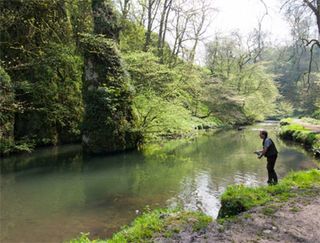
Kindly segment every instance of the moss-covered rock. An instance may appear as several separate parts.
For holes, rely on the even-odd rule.
[[[129,83],[129,78],[125,71],[122,64],[121,59],[116,43],[118,39],[120,30],[120,20],[110,0],[93,0],[92,5],[94,28],[94,34],[85,34],[81,41],[85,60],[83,92],[85,105],[85,115],[83,123],[83,146],[85,152],[97,154],[121,151],[136,148],[141,137],[139,132],[135,129],[134,118],[132,107],[132,96],[133,90]]]
[[[86,152],[98,154],[125,150],[135,148],[140,138],[139,132],[135,129],[133,112],[131,107],[133,91],[129,83],[129,79],[122,66],[121,59],[114,41],[101,35],[91,35],[87,34],[82,37],[82,45],[85,52],[84,89],[83,91],[85,104],[85,115],[83,125],[83,144]]]

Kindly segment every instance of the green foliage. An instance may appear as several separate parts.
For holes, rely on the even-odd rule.
[[[160,211],[155,211],[150,213],[146,213],[142,216],[135,219],[131,227],[130,226],[121,230],[119,233],[114,234],[114,235],[111,240],[107,241],[107,242],[111,243],[112,242],[142,242],[152,238],[152,237],[155,232],[159,232],[163,231],[165,226],[164,221],[160,219],[160,215],[164,212]]]
[[[170,137],[176,137],[193,131],[198,126],[203,126],[208,128],[217,126],[219,121],[212,116],[208,115],[209,111],[202,96],[203,92],[201,85],[204,85],[204,81],[206,77],[203,69],[186,64],[182,64],[173,68],[165,64],[161,64],[158,58],[151,53],[139,52],[131,52],[123,56],[126,62],[126,67],[131,77],[133,86],[135,86],[136,94],[134,98],[134,106],[137,116],[137,125],[147,139],[163,136]]]
[[[160,237],[158,236],[169,237],[173,235],[173,234],[181,232],[191,226],[194,232],[198,231],[207,227],[212,220],[212,218],[200,212],[194,212],[167,209],[163,210],[156,210],[149,212],[145,213],[134,220],[134,222],[129,226],[124,227],[123,229],[113,235],[112,239],[108,240],[92,240],[92,241],[88,238],[88,234],[83,234],[76,239],[70,241],[70,243],[86,243],[93,242],[91,243],[106,242],[110,243],[141,242],[151,242],[154,237]]]
[[[137,96],[134,101],[135,109],[136,109],[138,125],[140,129],[144,134],[146,139],[154,139],[157,137],[163,137],[174,138],[182,136],[185,134],[193,132],[197,126],[205,126],[213,128],[217,125],[216,121],[208,119],[200,119],[192,116],[190,110],[184,108],[182,104],[177,101],[172,101],[170,102],[163,99],[155,94],[151,93],[147,94]]]
[[[293,118],[283,118],[285,119],[281,119],[280,124],[280,126],[283,126],[291,124],[293,122]]]
[[[230,38],[221,38],[212,42],[207,45],[207,57],[206,62],[212,77],[218,85],[211,90],[217,96],[212,98],[212,108],[217,101],[224,107],[231,111],[231,123],[249,123],[258,120],[262,120],[271,115],[276,113],[275,103],[279,96],[277,88],[271,75],[267,71],[264,63],[255,63],[249,58],[251,53],[246,53],[239,47],[237,47],[234,40]],[[218,108],[214,110],[220,115],[226,109],[219,109],[219,103]],[[221,93],[214,90],[221,90]]]
[[[295,188],[295,190],[312,188],[314,186],[320,186],[320,172],[315,169],[314,170],[291,173],[282,180],[281,180],[279,184],[272,186],[265,186],[256,188],[252,188],[246,187],[242,185],[237,185],[228,187],[221,197],[221,202],[222,206],[219,212],[219,218],[224,218],[231,217],[240,213],[248,210],[254,207],[264,205],[269,202],[279,200],[281,201],[286,200],[290,197],[295,195],[295,192],[293,188]]]
[[[15,113],[21,111],[21,105],[16,102],[14,93],[15,89],[9,76],[1,66],[0,68],[0,156],[7,155],[14,152],[31,152],[34,146],[34,145],[29,142],[23,141],[15,141],[14,134],[14,129]]]
[[[26,106],[24,112],[17,115],[16,128],[16,137],[25,139],[34,140],[36,144],[53,144],[77,141],[80,137],[80,125],[83,111],[81,89],[82,84],[81,77],[81,58],[75,55],[73,49],[66,46],[53,43],[49,43],[44,50],[42,57],[42,62],[30,68],[33,74],[28,81],[19,82],[17,85],[17,93],[22,94],[21,100]]]
[[[1,66],[0,68],[0,155],[7,154],[10,150],[13,145],[14,147],[14,139],[13,132],[15,104],[14,95],[14,91],[11,80],[9,76]]]
[[[277,119],[282,119],[284,117],[291,116],[293,114],[294,110],[292,104],[284,99],[285,98],[281,98],[276,101],[275,114],[272,116]]]
[[[305,44],[300,43],[300,37],[298,41],[290,45],[277,48],[268,48],[264,57],[265,61],[267,61],[268,71],[274,73],[279,90],[285,101],[291,104],[294,112],[294,114],[310,115],[319,109],[320,101],[319,93],[320,91],[320,75],[318,66],[320,62],[320,48],[314,48],[311,69],[309,74],[310,52],[310,46],[305,46]]]
[[[318,109],[315,111],[314,112],[312,115],[313,118],[316,119],[320,120],[320,109]]]
[[[145,30],[143,26],[136,24],[133,22],[127,20],[123,20],[123,28],[120,34],[120,48],[121,52],[126,53],[133,53],[138,52],[143,50],[145,43]]]
[[[165,93],[170,91],[168,86],[171,85],[179,78],[178,74],[175,70],[171,69],[167,66],[159,63],[158,58],[151,53],[141,52],[132,52],[124,56],[124,60],[126,61],[127,65],[127,69],[130,74],[134,86],[139,94],[145,92],[152,90],[159,95],[170,95]]]
[[[91,0],[69,0],[65,2],[67,8],[70,15],[70,20],[72,27],[72,29],[74,40],[78,48],[80,45],[81,33],[91,33],[93,29],[93,22],[92,15]]]
[[[0,131],[0,137],[9,135],[12,131],[12,126],[14,117],[15,105],[14,88],[12,83],[10,77],[2,67],[0,65],[0,120],[1,124]]]
[[[162,58],[157,56],[158,53],[156,45],[157,41],[157,36],[152,33],[152,38],[151,45],[148,52],[143,52],[145,41],[145,29],[140,25],[126,20],[121,34],[120,43],[120,48],[125,53],[124,57],[126,64],[126,69],[128,70],[132,80],[132,84],[135,86],[136,92],[134,103],[138,114],[140,126],[146,137],[153,137],[168,134],[169,136],[191,132],[196,127],[214,127],[219,121],[213,115],[206,102],[207,98],[205,92],[208,78],[208,74],[207,70],[179,60],[179,65],[171,66],[169,45],[165,45]],[[152,131],[145,126],[156,128]]]
[[[1,28],[1,55],[3,67],[10,75],[14,89],[15,103],[14,138],[16,146],[12,146],[12,151],[23,149],[28,150],[35,146],[80,141],[80,126],[83,110],[81,90],[82,82],[82,58],[76,54],[75,47],[72,37],[72,26],[68,17],[69,12],[64,0],[46,0],[18,1],[3,1],[3,7],[1,13],[3,20]]]

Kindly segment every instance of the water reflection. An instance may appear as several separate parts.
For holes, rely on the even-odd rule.
[[[219,197],[228,185],[233,184],[258,185],[265,184],[267,173],[265,167],[266,161],[257,159],[253,152],[262,146],[257,130],[267,126],[269,130],[277,128],[274,124],[266,123],[240,131],[221,131],[209,136],[205,136],[190,142],[175,141],[160,145],[151,145],[143,152],[133,152],[101,157],[83,157],[79,146],[67,146],[60,148],[44,149],[31,155],[17,156],[2,160],[0,220],[1,234],[0,242],[59,242],[72,238],[80,232],[92,232],[93,236],[105,237],[109,236],[121,226],[130,222],[135,216],[136,210],[142,210],[148,204],[151,208],[180,205],[186,209],[201,210],[216,218],[220,206]],[[285,144],[275,137],[275,131],[270,131],[271,136],[278,146],[280,153],[276,168],[280,177],[284,176],[288,171],[309,168],[315,165],[311,158],[299,147]]]

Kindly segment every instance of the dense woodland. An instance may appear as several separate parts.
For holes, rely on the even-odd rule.
[[[161,138],[175,138],[199,129],[228,125],[248,124],[260,120],[295,115],[306,115],[320,118],[320,0],[294,0],[284,1],[281,11],[291,25],[291,42],[284,45],[277,45],[268,41],[268,34],[263,31],[263,16],[249,36],[242,36],[236,32],[207,39],[204,34],[210,26],[215,9],[207,1],[179,0],[74,0],[0,0],[1,8],[0,19],[1,39],[0,94],[0,155],[21,151],[28,151],[40,146],[82,142],[85,151],[92,153],[103,153],[133,149],[144,142]],[[207,53],[202,58],[202,65],[197,65],[197,51],[205,43]]]

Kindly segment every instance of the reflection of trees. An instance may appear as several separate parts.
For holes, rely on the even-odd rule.
[[[46,167],[49,169],[55,168],[58,170],[81,170],[82,165],[83,161],[81,153],[80,146],[76,145],[65,145],[67,146],[45,148],[37,150],[37,151],[31,154],[22,154],[15,156],[11,156],[6,158],[0,159],[0,163],[1,173],[14,172],[34,168]]]
[[[86,172],[93,175],[86,185],[86,193],[88,203],[99,201],[99,205],[112,205],[117,208],[118,206],[123,208],[135,205],[134,207],[141,208],[148,204],[152,204],[158,202],[163,205],[167,199],[177,192],[179,186],[179,182],[192,171],[192,164],[191,160],[181,155],[167,154],[163,151],[163,154],[155,156],[143,156],[137,153],[133,153],[124,158],[118,158],[121,156],[117,156],[108,159],[107,163],[90,161],[90,165],[91,171]]]

